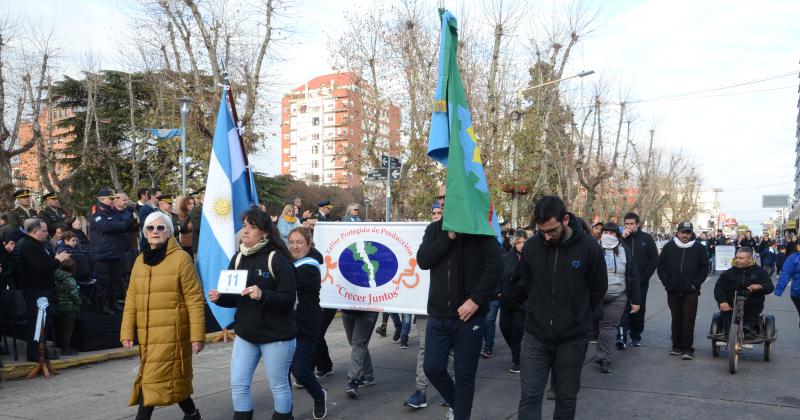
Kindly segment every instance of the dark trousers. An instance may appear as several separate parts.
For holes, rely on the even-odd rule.
[[[791,299],[794,304],[796,307],[799,316],[800,314],[800,297],[791,296]]]
[[[644,327],[647,295],[649,288],[649,279],[646,281],[640,279],[641,296],[640,297],[640,310],[636,313],[630,313],[631,310],[630,301],[627,306],[620,322],[620,337],[617,338],[626,343],[629,334],[631,341],[641,341],[641,337]]]
[[[336,309],[323,308],[322,310],[320,334],[315,345],[313,365],[319,372],[329,372],[334,368],[329,354],[329,350],[325,339],[325,335],[338,310]]]
[[[526,331],[523,335],[521,349],[521,397],[519,405],[518,418],[522,420],[534,420],[542,418],[542,408],[543,396],[549,373],[552,369],[552,383],[556,398],[553,419],[574,419],[576,410],[577,394],[580,387],[580,377],[588,345],[587,337],[579,337],[565,342],[553,343],[541,341]]]
[[[37,301],[40,297],[44,297],[48,299],[49,305],[53,305],[53,294],[52,290],[46,289],[23,289],[23,295],[25,300],[26,310],[26,337],[27,341],[26,348],[27,361],[35,362],[39,360],[39,342],[34,341],[38,311]],[[45,334],[39,338],[46,342],[46,338],[50,332],[51,317],[48,309],[45,326]]]
[[[509,310],[504,308],[500,308],[499,315],[499,325],[501,333],[511,349],[512,357],[512,364],[520,364],[520,350],[521,342],[524,331],[524,321],[525,313],[523,309]]]
[[[764,302],[753,302],[745,301],[743,313],[743,324],[753,327],[757,325],[759,315],[763,312],[764,306]],[[733,310],[720,312],[720,319],[721,325],[727,330],[729,331],[732,321]]]
[[[58,314],[56,322],[57,327],[56,330],[56,345],[63,349],[68,348],[72,348],[72,336],[73,334],[75,321],[79,311],[73,311],[71,312],[62,312]]]
[[[97,287],[96,285],[98,303],[102,306],[115,303],[117,299],[123,298],[123,285],[122,281],[124,265],[124,262],[122,258],[118,259],[98,261],[95,262],[95,272],[97,279]]]
[[[383,312],[382,315],[382,320],[381,324],[383,325],[387,325],[388,319],[391,317],[395,330],[400,330],[402,327],[402,322],[399,314],[395,313],[391,313]]]
[[[138,403],[139,405],[135,420],[150,420],[155,407],[151,406],[144,406],[142,393],[140,391]],[[196,412],[196,408],[194,403],[190,396],[188,398],[178,403],[179,406],[185,415],[191,415]]]
[[[302,385],[314,400],[320,400],[324,398],[324,393],[313,371],[313,364],[315,343],[311,341],[299,340],[296,341],[296,346],[291,365],[291,372],[298,384]]]
[[[475,386],[475,379],[484,333],[485,316],[475,315],[466,322],[456,319],[449,319],[429,316],[426,333],[423,369],[429,381],[438,391],[443,398],[452,408],[455,420],[465,420],[470,418]],[[448,360],[451,350],[453,351],[453,361],[455,382],[447,372]]]
[[[673,349],[683,352],[691,353],[694,352],[693,344],[694,332],[699,293],[682,293],[668,292],[668,305],[671,312],[672,320],[671,326],[672,342]]]

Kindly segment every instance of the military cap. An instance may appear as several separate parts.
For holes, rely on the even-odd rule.
[[[325,200],[321,200],[318,204],[318,207],[322,208],[323,207],[329,207],[329,208],[333,207],[329,199],[323,199]]]
[[[172,204],[174,199],[173,195],[169,194],[163,194],[158,197],[158,200],[170,204]]]
[[[189,196],[190,197],[200,196],[204,194],[205,190],[205,187],[202,187],[197,190],[190,193]]]
[[[46,194],[43,197],[44,200],[51,199],[56,199],[59,197],[57,192],[50,192]]]
[[[21,189],[14,192],[13,196],[16,200],[16,198],[21,198],[30,197],[31,193],[30,189],[24,188],[26,189]]]
[[[107,187],[103,187],[101,188],[100,188],[97,194],[97,197],[100,198],[106,197],[110,198],[114,198],[115,193],[113,189]]]

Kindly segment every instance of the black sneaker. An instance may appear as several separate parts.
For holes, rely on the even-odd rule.
[[[320,400],[314,400],[313,418],[318,420],[326,418],[327,410],[327,406],[326,402],[327,398],[327,393],[323,388],[323,398]]]
[[[395,330],[392,340],[394,341],[392,342],[399,342],[400,340],[401,335],[401,331],[399,330]]]
[[[361,377],[359,380],[359,386],[362,387],[366,387],[371,386],[375,384],[375,379],[373,378],[369,378]]]
[[[520,367],[518,363],[512,363],[512,366],[510,370],[508,371],[511,373],[516,373],[514,374],[520,373]]]
[[[332,370],[325,371],[321,371],[317,370],[315,373],[315,377],[319,379],[321,379],[332,375],[333,374]]]
[[[408,339],[406,338],[401,338],[400,343],[400,348],[403,349],[407,349],[408,347]]]
[[[681,355],[682,353],[681,351],[675,348],[674,348],[668,353],[673,356]]]
[[[349,398],[353,399],[357,399],[359,395],[359,390],[358,392],[359,385],[359,381],[357,380],[351,380],[348,384],[346,392]]]
[[[608,374],[613,372],[610,361],[605,360],[601,363],[600,367],[600,371],[605,374]]]
[[[684,360],[693,360],[694,355],[693,354],[692,352],[684,352],[681,358]]]
[[[641,340],[637,340],[635,339],[631,341],[631,347],[642,347]]]
[[[627,347],[626,346],[625,342],[621,340],[617,340],[616,342],[616,346],[618,349],[619,350],[623,350]]]

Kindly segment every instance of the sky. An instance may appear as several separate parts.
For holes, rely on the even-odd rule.
[[[644,141],[652,127],[659,145],[684,153],[699,168],[703,185],[724,190],[719,194],[722,210],[758,231],[763,220],[775,214],[775,209],[761,209],[761,194],[793,194],[797,113],[800,33],[795,19],[800,15],[800,2],[793,0],[750,1],[746,0],[638,0],[634,1],[617,0],[591,3],[601,7],[592,32],[577,45],[566,74],[592,69],[596,72],[592,77],[611,82],[629,101],[646,100],[631,106],[636,140]],[[56,34],[62,49],[61,62],[65,73],[74,73],[88,52],[101,59],[102,68],[124,68],[119,57],[119,42],[126,36],[124,15],[132,3],[126,0],[29,0],[22,9],[17,2],[0,4],[13,18],[26,17],[38,22],[57,22]],[[344,28],[344,12],[365,5],[365,0],[306,0],[293,12],[297,20],[291,42],[277,52],[281,77],[270,80],[269,99],[277,103],[281,94],[318,74],[332,71],[327,52],[327,42]],[[279,170],[277,147],[257,153],[252,160],[258,170],[273,174]],[[443,1],[454,12],[466,8],[473,14],[481,13],[477,0]],[[774,79],[729,89],[713,89],[773,77]],[[709,90],[698,95],[671,97],[682,93]],[[531,1],[532,14],[542,1]],[[436,8],[440,1],[430,0],[431,8]]]

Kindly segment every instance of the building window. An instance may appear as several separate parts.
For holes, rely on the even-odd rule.
[[[319,145],[316,144],[312,146],[312,153],[315,154],[319,154]]]
[[[312,168],[315,169],[319,168],[319,161],[315,160],[313,161],[312,162]]]
[[[312,133],[312,140],[319,140],[320,138],[320,134],[318,133]]]
[[[328,117],[327,115],[327,121],[329,122],[333,121],[334,118],[333,115],[329,115]]]
[[[312,125],[315,126],[319,126],[320,122],[320,118],[318,117],[313,117],[312,120]]]

